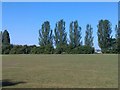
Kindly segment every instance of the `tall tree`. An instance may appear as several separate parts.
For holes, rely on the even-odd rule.
[[[118,25],[115,25],[115,30],[116,34],[115,35],[116,45],[116,49],[118,49]]]
[[[0,31],[0,55],[2,52],[2,31]]]
[[[2,34],[2,44],[5,45],[10,45],[10,38],[9,34],[7,30],[5,30]]]
[[[106,53],[110,47],[111,41],[110,43],[111,38],[111,34],[112,30],[111,29],[111,25],[110,21],[106,20],[100,20],[98,26],[98,33],[97,31],[98,38],[98,42],[99,46],[104,54],[105,53]]]
[[[115,33],[116,40],[118,37],[118,25],[115,25],[115,29],[116,35]]]
[[[46,52],[44,53],[52,53],[51,49],[53,49],[53,37],[52,30],[51,30],[49,21],[45,21],[42,25],[42,27],[39,31],[39,44],[41,47],[45,47],[44,51]]]
[[[92,32],[93,28],[92,29],[91,25],[87,24],[86,29],[85,41],[85,45],[88,46],[92,47],[93,45],[93,35],[92,37],[93,31]]]
[[[9,54],[10,51],[12,47],[11,48],[10,42],[10,38],[9,33],[6,29],[2,34],[2,54]]]
[[[118,21],[118,45],[117,43],[118,47],[118,52],[120,55],[120,21]]]
[[[70,45],[74,47],[76,47],[82,45],[81,36],[81,28],[78,24],[78,23],[77,19],[76,21],[73,22],[73,20],[70,24],[70,30],[69,28],[70,36]]]
[[[2,43],[2,31],[0,31],[0,43]]]
[[[57,52],[55,53],[60,53],[64,52],[65,49],[64,49],[67,45],[67,34],[65,30],[65,21],[63,19],[57,22],[54,30],[55,34],[54,38]]]
[[[118,21],[118,27],[117,24],[115,28],[116,34],[116,42],[117,48],[117,52],[120,53],[120,21]]]

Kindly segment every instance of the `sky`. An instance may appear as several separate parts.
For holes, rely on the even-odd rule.
[[[3,2],[119,2],[119,0],[0,0]]]
[[[81,30],[82,36],[82,40],[84,45],[84,41],[86,26],[87,24],[91,24],[91,25],[93,29],[94,43],[94,47],[97,49],[99,49],[97,37],[97,25],[100,19],[107,19],[111,22],[113,31],[112,33],[113,37],[115,33],[114,30],[116,23],[117,25],[118,17],[118,3],[116,2],[2,2],[2,30],[3,30],[7,29],[9,32],[12,44],[17,44],[26,45],[24,44],[31,45],[38,45],[38,43],[39,29],[40,29],[43,22],[46,21],[50,21],[51,29],[54,30],[56,22],[57,22],[63,18],[66,23],[66,31],[69,37],[69,25],[71,21],[72,21],[78,20],[79,26],[83,29]]]

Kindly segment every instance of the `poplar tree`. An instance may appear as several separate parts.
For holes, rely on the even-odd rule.
[[[54,37],[56,49],[56,53],[61,54],[59,53],[65,52],[65,49],[67,45],[67,34],[65,30],[65,21],[63,19],[57,22],[54,30],[55,36]]]
[[[39,31],[39,44],[42,49],[44,46],[44,53],[53,53],[53,36],[52,31],[50,27],[50,22],[49,21],[45,21],[42,25],[41,29]]]
[[[92,37],[93,33],[93,30],[92,32],[93,28],[92,29],[91,25],[87,24],[86,27],[86,31],[85,35],[86,33],[85,38],[85,45],[88,46],[92,47],[93,45],[93,35]]]
[[[107,53],[108,49],[109,50],[111,43],[110,39],[111,41],[111,34],[112,30],[111,29],[111,25],[110,21],[106,20],[100,20],[98,26],[98,33],[97,31],[98,39],[98,44],[101,49],[103,53]]]
[[[77,20],[75,21],[73,23],[73,20],[70,24],[70,30],[69,28],[70,36],[69,34],[70,38],[70,45],[74,47],[74,48],[82,45],[81,37],[82,39],[81,34],[81,27],[79,25]]]

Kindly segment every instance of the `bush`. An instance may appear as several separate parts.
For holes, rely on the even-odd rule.
[[[89,46],[79,46],[73,49],[72,50],[72,54],[93,54],[94,52],[94,48]]]
[[[38,53],[38,48],[37,47],[33,47],[31,50],[31,54],[38,54],[39,52]]]
[[[67,45],[57,46],[57,47],[55,50],[54,47],[50,45],[44,46],[37,46],[35,45],[31,46],[23,45],[25,46],[19,45],[3,45],[2,48],[2,54],[54,54],[52,53],[59,54],[93,54],[94,52],[94,48],[93,47],[85,46],[79,46],[75,48],[72,46],[65,46]],[[112,53],[117,53],[115,51],[111,51],[113,52],[109,52]]]
[[[44,54],[53,54],[54,52],[54,48],[50,45],[46,45],[48,46],[44,47]],[[41,48],[42,48],[42,47],[41,46]]]
[[[2,45],[2,54],[9,54],[11,49],[13,46],[14,45]]]
[[[67,46],[65,45],[60,45],[62,46],[58,45],[55,50],[55,54],[58,54],[67,53]]]
[[[24,54],[25,52],[24,47],[21,45],[14,45],[12,49],[10,50],[10,54]]]

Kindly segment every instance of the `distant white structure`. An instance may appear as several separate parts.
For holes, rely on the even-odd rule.
[[[95,52],[96,53],[101,54],[102,53],[100,49],[96,49]]]

